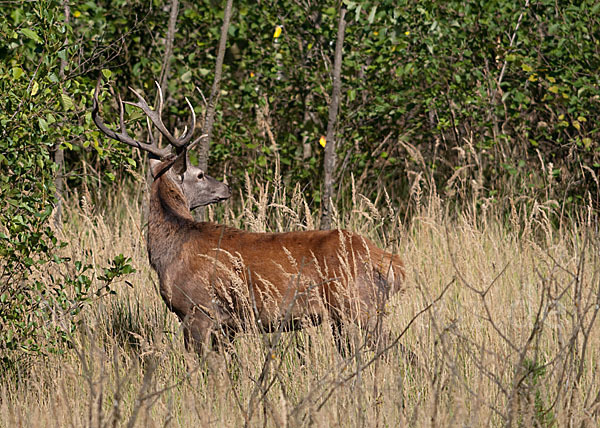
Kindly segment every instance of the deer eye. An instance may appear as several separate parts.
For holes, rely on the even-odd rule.
[[[205,172],[200,172],[197,177],[198,181],[199,180],[203,179],[205,174],[203,173]]]

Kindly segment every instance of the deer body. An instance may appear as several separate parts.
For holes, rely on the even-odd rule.
[[[314,325],[325,319],[340,321],[345,317],[366,326],[376,319],[376,310],[392,294],[399,290],[404,276],[402,263],[398,256],[383,252],[370,241],[346,231],[313,231],[278,233],[251,233],[214,223],[194,221],[184,191],[171,174],[165,174],[153,182],[151,193],[148,244],[150,263],[159,275],[161,294],[166,303],[185,324],[187,342],[191,339],[198,349],[210,341],[211,334],[223,330],[233,333],[242,329],[249,321],[258,322],[264,331],[274,331],[284,322],[283,330],[299,328],[307,322]]]
[[[404,278],[403,264],[398,256],[383,251],[366,238],[346,231],[310,231],[279,233],[252,233],[213,223],[194,221],[191,211],[197,207],[228,199],[231,195],[229,187],[207,175],[188,161],[187,151],[190,146],[191,133],[186,130],[181,138],[175,138],[164,126],[161,119],[162,93],[159,86],[159,111],[151,110],[144,99],[136,92],[139,102],[131,104],[140,108],[176,150],[176,156],[168,149],[159,148],[155,142],[141,143],[131,138],[124,130],[124,104],[119,98],[121,132],[116,132],[106,127],[99,115],[98,97],[99,81],[95,92],[92,116],[100,130],[110,137],[150,153],[153,182],[151,189],[148,228],[148,251],[150,263],[159,275],[161,294],[167,305],[183,321],[186,342],[200,351],[218,332],[226,332],[229,337],[251,324],[258,325],[261,331],[287,330],[301,328],[307,323],[317,324],[326,319],[332,321],[338,332],[342,322],[353,322],[367,327],[374,324],[388,297],[401,289]],[[193,110],[189,130],[195,129],[195,116]]]

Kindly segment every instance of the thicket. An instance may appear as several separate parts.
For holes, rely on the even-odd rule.
[[[486,197],[525,195],[534,199],[554,199],[572,204],[591,197],[597,206],[598,134],[596,119],[599,109],[599,7],[597,2],[544,1],[528,2],[451,2],[419,1],[343,2],[348,11],[342,70],[343,95],[338,118],[337,133],[340,183],[347,182],[351,173],[360,178],[361,186],[375,191],[383,182],[401,206],[407,195],[406,170],[414,171],[443,193],[448,180],[461,179],[468,183],[468,188]],[[318,142],[325,131],[332,84],[331,73],[337,26],[337,2],[237,2],[231,23],[215,132],[209,164],[213,170],[224,171],[238,182],[246,171],[268,177],[272,172],[274,155],[279,157],[284,177],[291,182],[302,182],[315,202],[319,203],[322,149]],[[169,9],[167,3],[157,2],[149,9],[144,2],[105,3],[83,4],[73,25],[77,33],[88,36],[78,41],[89,52],[118,43],[119,49],[110,63],[100,54],[96,63],[114,71],[114,84],[122,91],[127,85],[151,91],[163,67],[163,48]],[[172,122],[185,121],[183,95],[190,97],[200,111],[211,86],[223,6],[213,2],[189,2],[181,5],[168,88]],[[91,139],[83,134],[80,145]],[[273,38],[278,26],[282,34]]]
[[[331,73],[340,6],[348,10],[342,67],[342,97],[336,125],[338,204],[348,206],[351,175],[362,193],[375,198],[385,187],[392,203],[401,212],[408,211],[410,189],[417,186],[456,201],[457,208],[470,201],[507,212],[506,200],[520,199],[526,209],[538,203],[561,215],[584,204],[598,209],[600,154],[598,119],[600,108],[600,4],[594,0],[578,1],[463,2],[409,1],[241,1],[233,9],[209,163],[212,175],[226,175],[234,188],[242,185],[245,173],[262,181],[273,179],[277,165],[289,189],[299,183],[310,203],[317,208],[321,200],[322,154],[326,124],[332,84]],[[123,95],[128,85],[151,94],[164,69],[165,43],[170,1],[125,0],[78,2],[43,0],[34,2],[4,2],[0,12],[0,202],[2,206],[0,232],[0,322],[2,326],[0,351],[38,352],[35,339],[56,309],[45,296],[54,295],[64,310],[89,299],[85,254],[79,262],[58,257],[59,243],[49,222],[64,195],[85,194],[91,203],[102,204],[107,187],[118,186],[144,163],[138,154],[102,139],[90,119],[91,93],[100,72]],[[187,116],[186,95],[202,117],[211,85],[224,5],[211,1],[182,1],[179,12],[166,91],[165,122],[182,128]],[[126,258],[112,261],[113,274],[129,272]],[[52,266],[68,264],[67,275],[51,276]]]

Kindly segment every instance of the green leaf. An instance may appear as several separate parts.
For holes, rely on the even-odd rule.
[[[108,69],[102,69],[102,71],[101,71],[103,75],[106,79],[110,79],[110,78],[112,75],[112,71]]]
[[[191,81],[192,75],[192,74],[190,70],[186,71],[181,77],[181,79],[184,83],[188,83]]]
[[[30,39],[36,42],[37,43],[42,43],[42,41],[35,31],[32,30],[27,28],[23,28],[22,30],[21,28],[21,33]]]
[[[521,66],[523,71],[528,72],[532,72],[533,70],[533,69],[530,65],[526,64],[522,64],[522,66]]]
[[[355,13],[355,20],[358,22],[360,18],[360,14],[362,10],[362,5],[359,4],[356,8]]]
[[[74,103],[73,101],[67,94],[63,93],[62,92],[61,97],[62,103],[65,110],[72,110],[74,107]]]
[[[374,20],[377,9],[377,5],[373,6],[368,17],[368,21],[370,25],[371,24],[375,21]]]
[[[39,85],[37,81],[34,81],[31,90],[31,96],[35,96],[38,93],[39,89]]]
[[[12,69],[13,79],[19,79],[24,73],[23,69],[20,67],[15,67]]]
[[[39,117],[38,119],[38,123],[41,129],[45,132],[49,131],[48,130],[48,125],[47,121],[43,118]]]

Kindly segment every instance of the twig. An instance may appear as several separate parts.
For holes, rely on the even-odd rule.
[[[494,99],[496,95],[501,89],[501,85],[506,69],[508,61],[506,57],[505,57],[501,71],[497,81],[497,88],[492,95],[492,99]],[[515,29],[512,35],[510,36],[509,49],[513,46],[516,36],[524,14],[526,10],[523,10],[519,16]],[[529,7],[530,0],[526,0],[525,4],[525,8]]]

